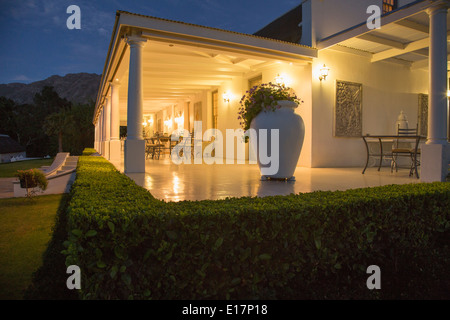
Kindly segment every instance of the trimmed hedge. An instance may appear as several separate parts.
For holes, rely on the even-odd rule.
[[[97,151],[93,148],[85,148],[82,153],[83,156],[87,156],[97,153]]]
[[[257,198],[248,197],[215,201],[187,201],[175,203],[157,200],[146,190],[138,186],[102,157],[83,157],[79,159],[76,180],[72,188],[68,211],[69,239],[65,242],[66,265],[79,265],[82,273],[82,298],[89,299],[385,299],[450,298],[450,282],[448,274],[450,267],[450,183],[397,185],[335,192],[316,192],[298,195]],[[378,265],[381,270],[381,290],[368,290],[366,268],[371,265]]]

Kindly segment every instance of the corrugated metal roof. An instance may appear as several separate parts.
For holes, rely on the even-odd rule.
[[[206,29],[229,33],[239,35],[264,39],[284,43],[292,44],[303,47],[308,48],[312,48],[312,47],[301,44],[298,42],[294,42],[282,39],[279,39],[275,37],[271,37],[263,35],[258,35],[257,33],[253,34],[249,34],[243,33],[222,29],[211,27],[195,24],[174,20],[162,18],[146,15],[128,12],[126,11],[118,10],[116,14],[123,14],[121,13],[147,18],[174,23],[180,24],[197,27]],[[292,11],[299,8],[297,7],[292,10]],[[301,20],[301,13],[300,15],[300,22]],[[278,38],[282,38],[281,36]],[[298,28],[298,22],[297,25]],[[300,34],[301,37],[301,31]]]

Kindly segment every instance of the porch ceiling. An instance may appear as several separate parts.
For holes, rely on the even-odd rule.
[[[167,106],[192,100],[194,95],[217,88],[223,84],[239,77],[243,79],[257,76],[265,68],[283,63],[304,65],[310,63],[317,54],[317,49],[304,46],[266,38],[151,17],[124,12],[118,12],[101,84],[94,117],[94,123],[105,100],[110,93],[110,81],[120,82],[119,94],[120,98],[119,105],[121,122],[127,119],[128,73],[130,62],[130,54],[129,47],[124,40],[129,34],[138,34],[147,40],[142,52],[143,98],[144,114],[155,112]]]
[[[164,106],[192,99],[194,95],[200,93],[204,90],[212,90],[236,77],[250,76],[257,73],[261,69],[282,62],[271,59],[267,59],[217,50],[200,48],[186,45],[163,42],[149,41],[143,49],[143,88],[144,112],[148,113],[158,111]],[[121,107],[125,118],[126,112],[128,85],[129,50],[127,50],[120,65],[117,78],[121,84],[120,89]]]
[[[428,69],[429,29],[429,19],[428,14],[424,11],[419,12],[397,20],[393,19],[389,22],[384,24],[382,18],[382,25],[381,29],[368,30],[365,25],[360,27],[361,32],[358,34],[353,33],[354,37],[348,38],[336,43],[329,47],[330,49],[343,50],[355,50],[369,56],[372,62],[385,61],[395,62],[407,65],[415,69]],[[450,16],[447,14],[447,21],[448,27],[447,38],[450,39]],[[450,53],[450,44],[448,41],[448,49]]]

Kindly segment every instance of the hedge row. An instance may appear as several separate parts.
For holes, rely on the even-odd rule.
[[[315,192],[306,194],[260,198],[247,197],[222,200],[168,203],[156,199],[147,191],[119,172],[104,158],[82,156],[79,160],[76,180],[72,188],[68,214],[70,233],[66,244],[67,265],[74,264],[80,266],[82,274],[82,298],[89,299],[333,299],[450,298],[450,283],[448,273],[450,269],[450,183],[396,185],[339,192]],[[382,290],[369,290],[366,285],[367,269],[371,265],[378,265],[381,270]]]
[[[83,156],[87,156],[97,153],[97,151],[93,148],[85,148],[82,153]]]

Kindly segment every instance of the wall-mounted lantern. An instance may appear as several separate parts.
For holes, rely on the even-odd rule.
[[[325,80],[326,80],[327,76],[328,76],[329,72],[330,69],[324,64],[322,68],[320,70],[320,74],[319,79],[320,81]]]
[[[222,96],[223,97],[223,101],[226,103],[229,103],[232,97],[230,93],[228,92],[224,92]]]

